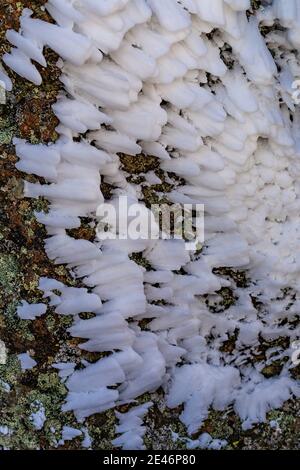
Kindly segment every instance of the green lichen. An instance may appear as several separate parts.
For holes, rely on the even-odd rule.
[[[41,373],[38,378],[37,385],[39,389],[43,392],[45,392],[54,391],[58,393],[58,395],[64,395],[66,391],[65,387],[62,383],[57,373],[55,372],[51,372],[46,373]]]
[[[1,316],[0,313],[0,320],[2,317],[2,323],[6,330],[11,335],[16,333],[23,337],[25,341],[33,341],[34,337],[29,328],[30,326],[29,321],[23,320],[20,319],[17,314],[17,307],[20,303],[16,300],[9,304],[5,310],[5,314]]]
[[[9,428],[13,434],[6,436],[0,436],[0,446],[11,448],[15,450],[22,449],[38,449],[55,445],[56,437],[60,437],[60,431],[63,424],[68,422],[72,426],[75,420],[71,413],[67,413],[61,418],[61,407],[66,395],[66,389],[60,380],[56,372],[43,373],[39,375],[34,389],[28,388],[28,376],[31,375],[33,380],[37,372],[35,369],[23,372],[21,371],[19,362],[16,356],[10,356],[6,365],[0,367],[0,377],[6,382],[12,386],[12,391],[8,393],[2,391],[0,396],[2,403],[2,407],[0,413],[0,424]],[[31,418],[31,414],[36,411],[36,403],[43,405],[45,410],[46,420],[43,430],[37,431],[34,426]],[[56,428],[57,436],[52,431],[52,427]]]
[[[0,378],[11,386],[16,385],[21,372],[20,362],[16,355],[9,355],[5,364],[1,364],[0,367]]]
[[[5,291],[9,296],[17,290],[18,290],[20,275],[20,269],[17,258],[14,255],[5,253],[0,253],[0,285],[1,289],[5,289]]]
[[[146,173],[152,170],[155,170],[159,168],[159,160],[157,157],[147,156],[142,154],[134,156],[124,154],[120,154],[120,160],[122,169],[132,175],[132,174],[137,175],[137,174]]]
[[[132,253],[129,257],[132,261],[148,270],[152,269],[151,268],[151,266],[149,262],[146,258],[143,257],[142,253]]]
[[[232,426],[233,419],[221,411],[211,410],[201,429],[201,433],[203,432],[207,432],[215,439],[224,439],[228,441],[236,442],[237,437],[235,434],[234,426]],[[236,417],[236,422],[240,425],[240,420]]]
[[[16,132],[16,128],[9,120],[2,117],[0,117],[0,145],[4,145],[3,144],[7,145],[11,143],[14,136],[15,136]]]
[[[205,302],[210,311],[214,313],[220,313],[228,309],[236,303],[237,298],[234,293],[233,289],[229,287],[223,287],[213,295],[204,295]]]
[[[259,9],[260,7],[261,9],[262,3],[261,5],[261,0],[251,0],[251,9],[254,11]]]
[[[285,361],[282,360],[278,360],[266,366],[262,369],[261,374],[266,378],[270,378],[276,376],[278,376],[282,370]]]
[[[237,287],[244,288],[248,286],[250,281],[249,280],[247,274],[247,272],[238,270],[235,270],[231,268],[225,267],[220,267],[218,268],[213,268],[213,273],[220,276],[227,278],[233,281]]]

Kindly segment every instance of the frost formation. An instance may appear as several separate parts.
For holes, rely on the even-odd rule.
[[[29,197],[45,196],[51,203],[50,212],[35,214],[47,230],[46,251],[50,259],[67,265],[86,288],[72,288],[52,279],[41,279],[40,287],[59,314],[75,316],[70,335],[86,339],[82,350],[112,353],[79,371],[71,369],[65,375],[69,393],[63,410],[73,410],[79,420],[122,403],[129,403],[144,393],[164,387],[168,406],[185,405],[180,418],[192,434],[199,429],[210,408],[222,409],[232,404],[247,428],[266,419],[266,413],[294,395],[300,396],[299,386],[292,376],[291,347],[280,346],[280,337],[290,338],[290,343],[298,338],[300,257],[299,253],[300,165],[299,108],[294,104],[292,83],[300,76],[297,49],[300,45],[300,0],[266,0],[258,10],[249,14],[250,0],[49,0],[46,7],[56,24],[31,18],[30,10],[24,10],[20,32],[10,31],[6,35],[14,47],[2,58],[5,64],[23,77],[39,85],[42,79],[33,62],[46,66],[42,48],[49,46],[60,56],[61,78],[65,90],[52,108],[60,122],[58,127],[59,139],[54,145],[32,145],[16,139],[19,170],[45,177],[47,184],[26,183],[25,194]],[[166,195],[171,202],[205,204],[205,242],[200,253],[186,252],[184,240],[90,241],[70,237],[66,230],[80,227],[82,217],[94,217],[97,207],[105,201],[99,186],[102,180],[114,187],[112,201],[126,195],[131,201],[143,204],[139,185],[128,182],[120,164],[119,154],[156,156],[161,169],[173,179],[173,190]],[[142,420],[134,410],[129,416],[129,424],[120,416],[119,432],[127,432],[132,446],[142,446],[142,432],[136,436],[131,433],[130,423]],[[265,378],[262,369],[276,360],[283,362],[279,376]],[[236,301],[223,309],[220,293],[230,288]],[[246,271],[248,282],[241,287],[227,272]],[[132,253],[140,253],[150,267],[146,269],[131,259]],[[21,314],[35,317],[43,312],[23,305]],[[264,360],[254,360],[262,342],[267,345]],[[79,318],[80,312],[91,312],[96,315],[87,321]],[[126,447],[124,435],[115,441]],[[222,347],[233,338],[231,350]],[[10,86],[9,78],[1,74],[2,80]]]

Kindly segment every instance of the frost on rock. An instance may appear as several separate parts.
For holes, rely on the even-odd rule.
[[[58,314],[75,316],[70,334],[87,341],[79,346],[86,351],[111,353],[80,371],[58,365],[69,392],[63,410],[72,410],[80,421],[91,415],[132,401],[142,394],[164,386],[168,406],[185,405],[181,417],[190,433],[197,432],[210,408],[223,409],[231,403],[247,427],[264,420],[267,412],[300,391],[292,375],[291,348],[280,346],[280,337],[292,342],[300,336],[296,326],[299,319],[299,180],[300,168],[299,109],[294,103],[292,85],[300,73],[296,48],[300,45],[299,0],[275,0],[249,15],[249,0],[113,0],[102,2],[91,0],[49,0],[46,6],[56,25],[32,18],[30,10],[24,10],[19,32],[9,31],[7,36],[14,48],[2,58],[4,63],[25,78],[40,85],[41,77],[34,63],[46,66],[42,48],[47,45],[60,55],[61,79],[65,89],[52,109],[60,121],[58,128],[59,138],[54,145],[32,145],[24,141],[15,140],[19,170],[46,178],[46,184],[25,182],[25,196],[35,198],[42,196],[50,201],[49,213],[36,213],[38,221],[46,225],[48,236],[45,245],[48,257],[58,264],[66,264],[87,288],[72,288],[50,279],[41,279],[40,287]],[[157,157],[162,171],[180,180],[167,195],[170,202],[205,204],[205,240],[201,252],[187,252],[183,240],[93,241],[72,238],[67,230],[80,227],[82,217],[93,217],[104,200],[100,185],[103,181],[112,187],[112,205],[123,195],[142,206],[140,187],[129,182],[120,162],[120,154]],[[282,364],[278,377],[266,379],[262,369],[276,359]],[[43,306],[36,309],[23,305],[18,313],[30,319],[43,313]],[[248,285],[240,286],[226,272],[247,272]],[[125,442],[120,436],[114,444],[141,446],[141,438],[131,434]],[[234,301],[225,306],[219,294],[231,290]],[[256,360],[261,342],[267,344],[264,361]],[[131,259],[137,252],[146,260],[147,269]],[[79,313],[92,312],[94,318],[80,319]],[[235,338],[229,350],[223,346]]]
[[[42,429],[44,425],[46,420],[45,409],[42,403],[38,401],[36,401],[32,403],[32,407],[34,410],[31,414],[29,418],[32,424],[36,430],[40,430]]]
[[[213,439],[210,434],[206,433],[206,432],[201,434],[198,439],[192,440],[192,439],[180,437],[178,434],[173,432],[172,435],[173,441],[180,441],[185,443],[188,450],[189,449],[199,449],[220,450],[227,446],[227,442],[226,440],[218,439]]]
[[[77,437],[82,435],[82,431],[78,429],[68,426],[64,425],[62,431],[62,437],[60,441],[57,443],[60,445],[64,445],[65,441],[69,441]]]
[[[22,304],[18,307],[17,308],[17,313],[20,319],[25,320],[34,320],[35,318],[40,316],[46,313],[47,307],[45,304],[30,304],[26,301],[22,301]]]
[[[32,359],[28,353],[23,353],[18,355],[18,358],[20,362],[22,371],[31,369],[37,365],[37,362],[33,359]]]
[[[131,409],[126,413],[122,413],[116,412],[116,415],[120,423],[116,427],[116,433],[121,435],[115,439],[112,443],[115,447],[120,447],[124,450],[141,450],[145,449],[143,442],[143,437],[147,429],[143,425],[143,419],[146,414],[148,410],[153,404],[151,401],[142,405],[135,407]]]

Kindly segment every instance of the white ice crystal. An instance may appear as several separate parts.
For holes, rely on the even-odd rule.
[[[12,434],[13,432],[8,426],[4,425],[0,425],[0,434],[5,435],[3,436],[8,436]]]
[[[62,438],[59,440],[58,445],[64,445],[65,440],[66,441],[69,441],[79,436],[82,436],[82,431],[78,429],[68,426],[64,425],[62,429]]]
[[[176,433],[172,432],[172,437],[174,442],[179,441],[186,443],[186,449],[200,449],[219,450],[227,446],[227,441],[220,439],[213,439],[210,434],[206,433],[206,432],[201,434],[198,439],[193,440],[185,437],[181,437]]]
[[[26,370],[31,369],[37,365],[37,362],[33,359],[32,359],[28,353],[22,353],[18,355],[18,358],[20,362],[22,371]]]
[[[142,405],[131,408],[127,413],[122,413],[116,412],[116,415],[120,423],[116,427],[116,433],[121,435],[115,439],[112,443],[115,447],[120,447],[124,450],[141,450],[145,449],[143,442],[143,437],[147,429],[143,425],[143,419],[146,414],[148,410],[153,404],[151,401]]]
[[[35,84],[41,84],[41,76],[33,62],[45,65],[43,49],[47,45],[60,55],[61,78],[65,91],[52,108],[60,122],[57,130],[60,136],[55,144],[33,146],[21,140],[15,140],[19,170],[45,177],[47,184],[25,183],[25,196],[33,197],[45,196],[50,202],[50,212],[36,214],[47,230],[46,253],[55,263],[67,265],[86,288],[71,288],[51,279],[41,279],[40,287],[59,314],[74,314],[74,323],[69,332],[87,341],[79,347],[89,351],[111,353],[80,371],[58,366],[69,390],[64,410],[73,410],[79,420],[137,398],[141,394],[164,387],[169,407],[185,404],[181,418],[191,433],[197,432],[210,407],[222,410],[231,403],[244,422],[245,428],[264,420],[268,411],[300,392],[296,382],[291,376],[291,349],[278,346],[271,352],[272,344],[284,336],[294,342],[300,335],[295,325],[299,317],[299,252],[300,166],[299,109],[294,101],[292,84],[300,75],[298,56],[295,50],[300,44],[300,0],[274,0],[250,15],[249,0],[56,0],[49,0],[46,6],[56,25],[32,18],[29,10],[24,11],[19,32],[8,31],[8,37],[14,48],[2,58],[4,63]],[[187,252],[184,240],[92,241],[71,238],[66,229],[80,227],[80,217],[93,217],[104,199],[99,186],[104,181],[112,186],[114,203],[123,195],[142,205],[140,187],[126,180],[127,175],[120,164],[120,152],[140,159],[140,154],[157,157],[162,171],[173,184],[173,190],[166,195],[170,202],[205,205],[205,239],[201,252]],[[125,447],[142,447],[142,438],[132,434],[130,428],[114,443]],[[263,368],[272,358],[283,359],[279,377],[264,378]],[[229,288],[236,303],[224,307],[220,293]],[[266,351],[266,362],[252,361],[263,341]],[[140,253],[147,262],[147,269],[131,260],[132,253]],[[230,274],[244,271],[248,280],[243,286]],[[78,313],[93,312],[94,318],[81,320]],[[235,338],[230,353],[222,346]],[[140,327],[142,319],[148,319],[147,330]],[[27,318],[36,314],[26,307]],[[267,26],[262,36],[261,25]]]
[[[46,418],[45,409],[42,403],[38,401],[34,401],[31,406],[34,410],[29,417],[30,420],[32,424],[36,430],[41,430],[46,422]]]
[[[33,320],[37,317],[41,316],[45,313],[47,309],[47,305],[43,304],[30,304],[23,300],[21,305],[17,307],[17,313],[19,317],[20,318],[24,320]]]

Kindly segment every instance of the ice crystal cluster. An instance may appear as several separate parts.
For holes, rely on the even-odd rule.
[[[45,224],[48,235],[45,246],[48,257],[56,263],[65,263],[86,288],[73,288],[51,279],[41,279],[40,287],[58,314],[75,316],[70,335],[87,340],[79,346],[86,351],[106,353],[104,357],[80,370],[66,369],[68,396],[63,410],[73,410],[78,420],[136,399],[163,386],[168,407],[183,405],[181,419],[191,434],[199,429],[211,406],[218,411],[231,405],[241,418],[245,429],[266,419],[266,413],[299,392],[299,386],[292,376],[292,342],[298,338],[300,256],[299,252],[300,158],[299,108],[293,98],[293,83],[300,75],[297,50],[300,45],[300,0],[262,1],[260,7],[253,11],[248,0],[50,0],[45,6],[55,21],[48,23],[31,17],[31,10],[23,10],[20,31],[8,31],[7,36],[14,48],[3,57],[4,64],[37,85],[43,80],[34,63],[46,66],[42,48],[50,46],[60,57],[61,79],[65,90],[52,108],[60,122],[58,128],[59,140],[53,145],[33,145],[17,139],[18,170],[46,178],[46,184],[25,183],[25,196],[36,198],[44,195],[51,203],[49,212],[36,214],[38,221]],[[143,206],[140,186],[127,181],[127,174],[120,164],[120,154],[135,156],[154,156],[159,160],[160,168],[173,184],[171,192],[166,195],[171,202],[205,204],[205,241],[201,251],[186,251],[184,240],[121,240],[90,241],[72,238],[67,230],[80,227],[82,217],[94,217],[98,206],[105,201],[99,186],[103,181],[112,187],[112,204],[122,195]],[[131,430],[146,412],[146,407],[121,417],[118,432],[125,433],[114,442],[121,446],[141,446],[143,431]],[[43,314],[43,305],[32,309],[24,303],[21,312],[24,319]],[[277,374],[266,379],[263,369],[274,362],[281,364]],[[227,273],[246,273],[247,282],[242,285]],[[230,291],[235,301],[224,306],[221,293]],[[132,253],[139,253],[147,268],[133,260]],[[81,312],[93,312],[93,319],[80,319]],[[10,87],[8,76],[1,75],[3,81]]]

